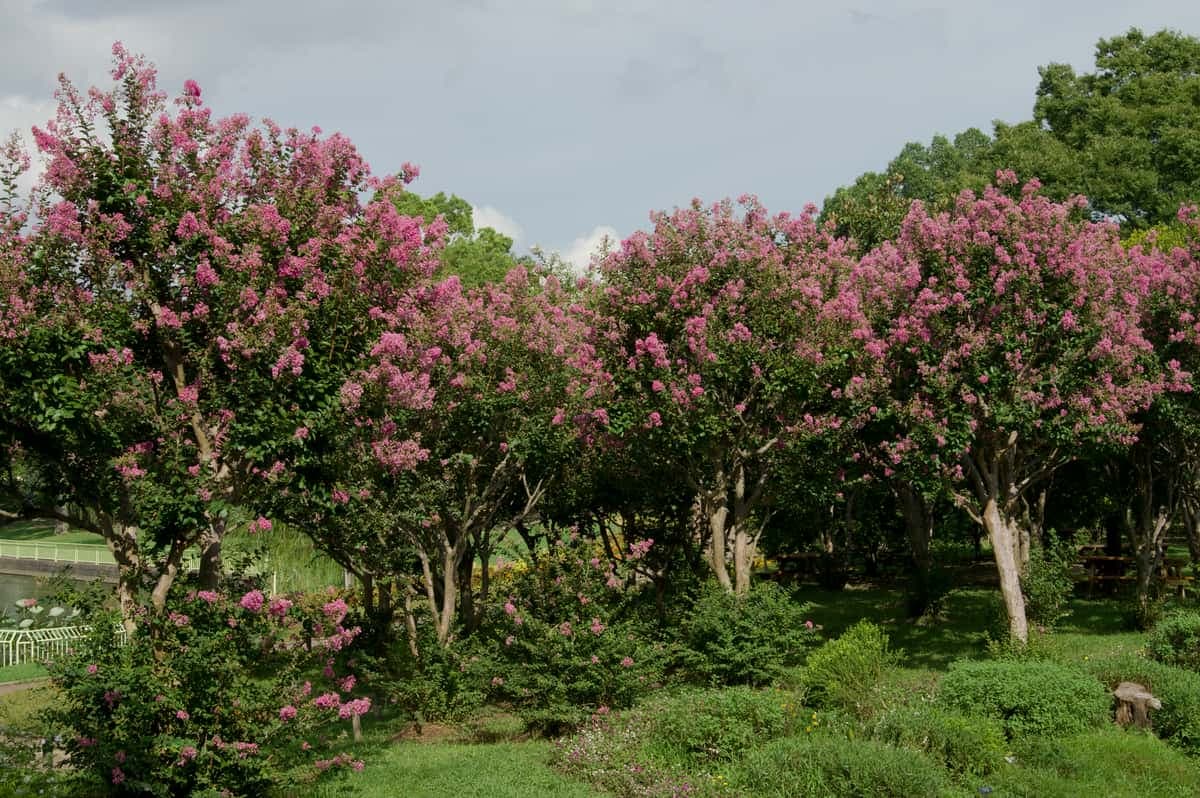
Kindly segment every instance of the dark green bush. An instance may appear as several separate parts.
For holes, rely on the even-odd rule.
[[[1166,616],[1156,625],[1148,637],[1147,648],[1147,655],[1155,661],[1195,671],[1200,671],[1200,612],[1192,611],[1177,611]]]
[[[786,667],[800,662],[805,654],[817,641],[811,618],[811,605],[796,603],[786,590],[771,582],[763,582],[753,586],[747,596],[735,596],[713,582],[705,586],[680,627],[681,648],[680,663],[685,673],[697,680],[713,685],[766,685],[778,678]]]
[[[1083,731],[1102,724],[1110,717],[1112,698],[1100,683],[1086,674],[1055,663],[1040,661],[959,661],[952,664],[940,684],[939,699],[946,706],[967,714],[995,718],[1003,723],[1006,732],[1011,738],[1029,735],[1060,736]]]
[[[1132,654],[1089,661],[1085,666],[1107,687],[1113,690],[1121,681],[1129,681],[1144,685],[1162,702],[1162,708],[1151,713],[1153,728],[1156,734],[1189,753],[1200,753],[1200,674],[1154,661]]]
[[[899,654],[891,651],[888,637],[878,626],[862,620],[839,637],[827,642],[809,656],[803,679],[812,700],[823,706],[840,706],[847,709],[858,710],[869,704],[870,693],[877,687],[886,669],[898,663]]]
[[[825,736],[804,736],[778,740],[754,751],[745,758],[734,775],[735,782],[746,794],[761,798],[893,798],[898,795],[907,798],[935,797],[943,794],[947,787],[946,772],[925,755],[916,751],[901,749],[870,740],[850,740]]]
[[[882,716],[874,728],[874,739],[899,747],[922,751],[954,772],[963,773],[988,774],[1000,768],[1003,763],[1007,748],[1003,725],[993,718],[962,715],[934,705],[923,704],[896,709]]]
[[[651,702],[639,710],[650,733],[648,749],[654,758],[665,764],[688,766],[717,761],[729,761],[740,757],[750,748],[785,734],[802,711],[790,693],[772,690],[762,691],[745,686],[710,690],[689,690]]]

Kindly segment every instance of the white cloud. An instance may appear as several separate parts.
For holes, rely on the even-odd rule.
[[[13,132],[17,133],[26,152],[30,155],[31,169],[24,174],[17,184],[21,195],[26,195],[33,186],[44,167],[44,163],[36,152],[30,130],[33,125],[43,126],[54,117],[56,110],[56,103],[49,99],[37,100],[21,95],[7,95],[0,98],[0,141],[6,141]]]
[[[521,241],[524,232],[521,226],[514,220],[497,209],[491,206],[476,207],[472,205],[472,221],[477,230],[484,227],[489,227],[512,239],[515,245]]]
[[[586,235],[577,238],[568,246],[560,252],[561,257],[568,263],[572,265],[578,274],[583,274],[588,270],[594,256],[599,253],[606,239],[611,247],[617,246],[621,239],[615,228],[605,225],[599,225]]]

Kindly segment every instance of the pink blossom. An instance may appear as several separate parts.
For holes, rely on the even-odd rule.
[[[86,670],[89,675],[95,675],[98,671],[98,666],[93,663],[87,665]]]
[[[371,706],[371,702],[369,698],[364,697],[344,703],[339,709],[339,717],[343,719],[347,719],[353,716],[360,716],[366,714],[369,710]]]
[[[289,609],[293,606],[293,602],[286,598],[282,597],[277,597],[272,599],[268,607],[268,611],[269,615],[280,620],[285,617]]]
[[[248,592],[240,599],[240,606],[252,613],[257,613],[262,609],[265,599],[263,593],[257,589]]]
[[[176,712],[177,719],[185,721],[189,720],[190,716],[186,710],[181,709]]]
[[[620,661],[620,665],[625,668],[633,667],[635,661],[630,657],[626,656]]]
[[[124,773],[120,767],[113,767],[111,773],[111,780],[114,785],[122,784],[126,778]]]

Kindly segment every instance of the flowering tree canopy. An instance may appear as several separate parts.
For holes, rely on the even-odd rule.
[[[790,448],[841,427],[828,386],[841,383],[849,362],[839,354],[847,340],[843,315],[831,304],[840,278],[850,267],[844,244],[814,224],[815,207],[798,216],[770,216],[754,199],[743,197],[741,214],[728,201],[705,209],[697,200],[690,208],[653,215],[654,231],[634,234],[600,263],[598,299],[602,321],[598,333],[616,383],[618,400],[607,423],[634,457],[647,457],[659,464],[663,478],[683,480],[694,494],[698,538],[707,541],[708,560],[717,578],[727,589],[746,592],[760,529],[753,514],[761,507],[779,458]]]
[[[876,401],[875,415],[900,431],[879,447],[897,465],[910,456],[928,458],[944,467],[960,505],[986,529],[993,545],[1013,635],[1023,641],[1028,633],[1018,575],[1019,509],[1027,490],[1089,443],[1131,442],[1137,435],[1136,417],[1165,386],[1152,361],[1150,344],[1141,330],[1140,308],[1151,287],[1122,248],[1114,227],[1081,221],[1082,199],[1059,204],[1040,196],[1033,181],[1015,199],[990,186],[980,197],[964,191],[952,212],[930,216],[919,202],[908,212],[899,239],[866,254],[856,268],[851,294],[865,310],[864,325],[854,332],[867,353],[882,363],[891,383]],[[1002,183],[1013,185],[1016,176],[1001,173]]]
[[[99,513],[71,521],[103,533],[124,571],[126,594],[143,567],[139,551],[148,531],[167,553],[158,567],[160,599],[187,545],[199,542],[216,555],[229,509],[247,483],[285,472],[284,443],[299,436],[305,416],[327,405],[380,325],[370,309],[394,305],[394,293],[433,273],[443,223],[403,217],[387,199],[401,181],[370,179],[367,165],[344,136],[282,129],[269,121],[257,129],[244,114],[215,121],[192,80],[171,107],[157,87],[154,67],[114,45],[113,90],[81,93],[63,77],[57,118],[33,134],[47,161],[30,224],[10,206],[5,212],[0,307],[0,400],[7,438],[52,465],[60,496]],[[372,187],[377,196],[365,206],[359,196]]]

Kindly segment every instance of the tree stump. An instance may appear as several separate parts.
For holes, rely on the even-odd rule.
[[[1116,719],[1117,725],[1124,727],[1132,725],[1137,728],[1148,729],[1152,726],[1149,715],[1150,709],[1160,709],[1162,705],[1160,700],[1156,698],[1142,685],[1130,682],[1122,682],[1112,693],[1117,702]]]

